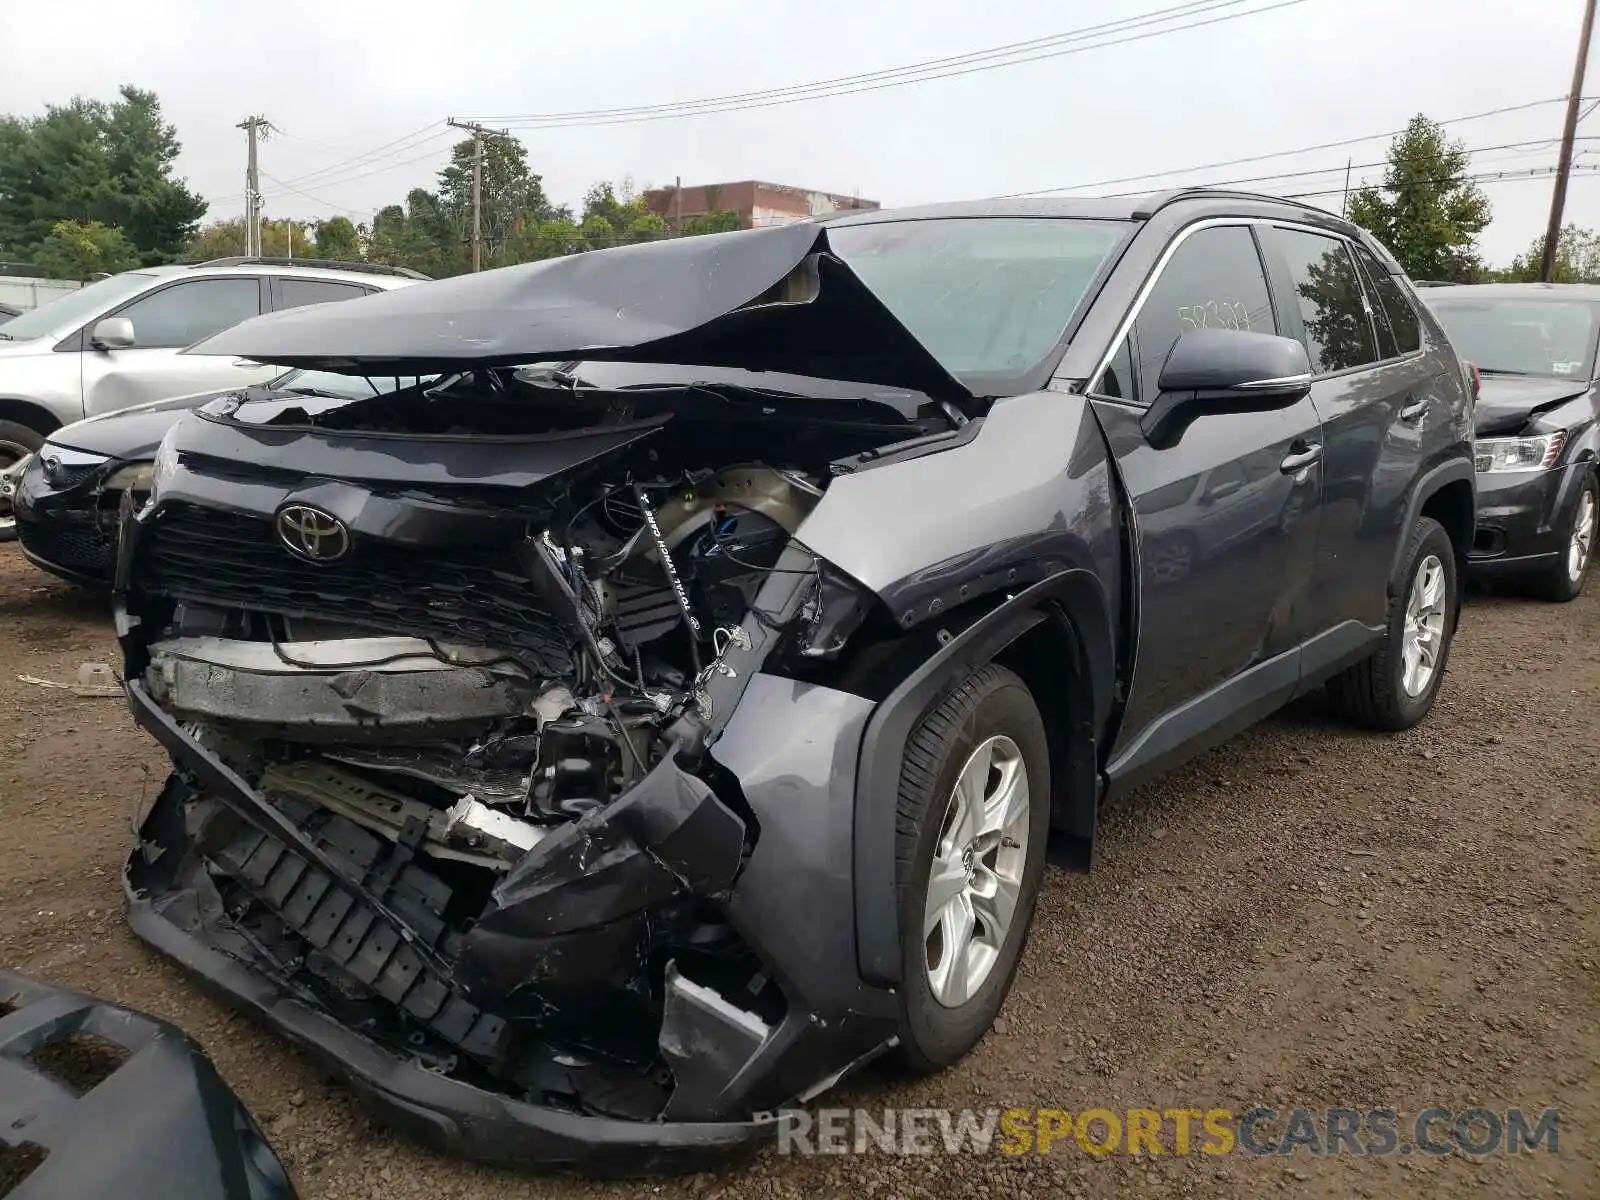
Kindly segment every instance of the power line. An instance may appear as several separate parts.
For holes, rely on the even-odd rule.
[[[325,185],[327,177],[343,174],[350,169],[375,163],[409,151],[449,134],[449,129],[443,121],[435,121],[399,138],[394,139],[365,152],[289,179],[287,184],[300,184]]]
[[[1000,199],[1021,198],[1166,178],[1171,176],[1256,163],[1278,158],[1348,147],[1371,141],[1397,136],[1406,130],[1399,129],[1273,152],[1147,173],[1011,193],[991,198]],[[1565,95],[1494,109],[1436,122],[1442,126],[1457,124],[1530,109],[1556,103],[1566,103]]]
[[[1189,19],[1252,0],[1196,0],[1188,5],[1039,39],[1056,48],[1012,58],[1026,43],[869,73],[803,85],[629,109],[593,110],[563,114],[527,114],[482,118],[486,122],[528,129],[568,128],[644,122],[749,110],[880,90],[1009,67],[1140,41],[1299,5],[1309,0],[1281,0],[1245,11],[1194,20]],[[1061,44],[1174,20],[1182,23],[1082,45]],[[947,70],[930,70],[948,61],[964,64]]]
[[[358,217],[364,215],[361,210],[346,208],[328,201],[323,198],[304,191],[273,176],[269,172],[261,171],[262,177],[275,184],[302,197],[346,215]]]
[[[1503,171],[1456,177],[1445,177],[1412,181],[1419,183],[1447,183],[1452,182],[1475,183],[1493,183],[1512,182],[1550,177],[1558,173],[1559,167],[1553,165],[1517,171]],[[1328,190],[1285,194],[1284,199],[1303,199],[1342,194],[1343,188],[1333,188]],[[1600,173],[1600,164],[1585,166],[1572,166],[1572,172]]]
[[[1359,163],[1334,164],[1329,167],[1221,180],[1208,180],[1200,183],[1181,185],[1206,188],[1227,187],[1245,184],[1304,178],[1384,167],[1389,165],[1388,159]],[[1551,139],[1541,138],[1520,142],[1499,144],[1465,149],[1465,154],[1472,155],[1503,150],[1521,150],[1523,154],[1537,151],[1548,146]],[[1136,192],[1110,194],[1107,198],[1141,194]],[[1579,138],[1580,141],[1600,141],[1600,136]]]
[[[513,114],[503,120],[536,121],[598,118],[634,115],[764,99],[921,72],[940,67],[1006,56],[1107,32],[1115,32],[1139,25],[1191,15],[1198,10],[1232,6],[1247,2],[1242,0],[1187,0],[1169,8],[990,48],[867,72],[834,77],[805,83],[691,100],[561,112]]]

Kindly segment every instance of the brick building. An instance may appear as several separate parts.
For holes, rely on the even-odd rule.
[[[881,207],[878,201],[751,180],[709,185],[683,186],[679,198],[673,186],[648,190],[642,194],[646,205],[671,223],[721,212],[736,212],[741,229],[783,224],[842,210],[860,209],[875,210]]]

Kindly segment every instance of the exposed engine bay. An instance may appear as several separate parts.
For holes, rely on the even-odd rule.
[[[203,901],[190,918],[215,940],[271,964],[316,1003],[435,1071],[580,1113],[635,1119],[704,1118],[737,1069],[784,1019],[788,1000],[759,955],[736,931],[721,907],[760,831],[734,785],[704,753],[706,735],[752,662],[828,658],[870,605],[794,537],[829,483],[831,462],[950,424],[846,405],[839,419],[780,417],[759,396],[702,390],[703,420],[677,387],[669,416],[649,393],[585,396],[577,388],[494,377],[327,405],[300,395],[232,405],[192,419],[195,435],[300,442],[259,462],[217,461],[168,438],[150,505],[124,511],[122,585],[131,617],[129,667],[179,765],[203,752],[211,770],[179,769],[150,822],[173,821],[200,857],[145,864],[154,877],[175,870]],[[405,480],[298,472],[319,447],[379,426],[397,458],[428,463]],[[496,464],[569,446],[572,461],[523,489],[483,481],[485,440],[507,438]],[[547,440],[519,451],[511,401]],[[479,454],[471,472],[451,454]]]

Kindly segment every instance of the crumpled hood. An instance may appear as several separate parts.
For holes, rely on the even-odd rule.
[[[756,230],[666,240],[558,258],[433,282],[333,305],[311,306],[255,317],[191,346],[186,353],[228,355],[283,365],[364,374],[423,374],[560,359],[605,359],[769,371],[893,386],[957,401],[971,396],[828,247],[826,225],[803,222]]]
[[[1535,376],[1486,375],[1481,378],[1481,389],[1476,408],[1475,431],[1478,436],[1508,435],[1519,432],[1535,409],[1547,407],[1584,393],[1590,387],[1587,381]]]

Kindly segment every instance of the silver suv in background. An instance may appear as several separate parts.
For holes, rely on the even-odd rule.
[[[6,322],[0,329],[0,472],[12,467],[41,446],[49,433],[70,422],[173,396],[265,383],[281,374],[283,368],[224,358],[180,354],[191,343],[260,313],[359,297],[426,279],[414,271],[379,264],[241,257],[139,269],[107,277]],[[8,501],[0,497],[0,541],[15,536]]]

